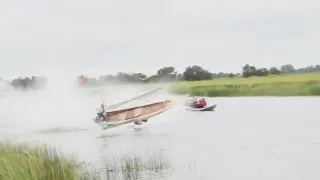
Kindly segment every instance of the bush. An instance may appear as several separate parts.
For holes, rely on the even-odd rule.
[[[316,96],[320,95],[320,85],[319,84],[317,85],[312,85],[309,89],[310,95],[312,95]]]

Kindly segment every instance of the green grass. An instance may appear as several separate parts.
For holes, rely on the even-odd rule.
[[[170,169],[170,164],[165,159],[158,155],[150,156],[147,162],[143,161],[140,157],[133,155],[124,155],[119,159],[113,156],[113,161],[107,162],[105,169],[97,171],[92,165],[82,162],[77,161],[76,157],[71,157],[60,152],[56,148],[44,145],[32,145],[24,143],[14,143],[10,141],[0,141],[0,179],[3,180],[93,180],[107,179],[128,179],[135,180],[140,178],[143,174],[150,173],[155,173]]]
[[[235,96],[320,96],[320,73],[307,73],[305,74],[284,75],[274,76],[261,77],[239,78],[224,78],[207,81],[181,82],[174,83],[171,87],[171,91],[175,94],[188,94],[192,96],[206,96],[210,97]]]

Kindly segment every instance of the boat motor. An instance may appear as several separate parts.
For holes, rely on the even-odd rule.
[[[104,113],[104,110],[101,108],[97,108],[96,111],[97,111],[97,115],[94,120],[95,123],[100,123],[104,121],[105,121],[105,117],[103,113]]]

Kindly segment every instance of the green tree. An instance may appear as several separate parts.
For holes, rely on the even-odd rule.
[[[295,69],[293,65],[291,64],[287,64],[282,66],[281,67],[281,72],[286,73],[291,73],[295,72]]]
[[[158,70],[157,71],[157,75],[169,75],[176,74],[175,69],[173,66],[168,66],[170,67],[163,67]]]
[[[269,70],[270,74],[272,74],[276,75],[281,73],[280,69],[279,71],[277,67],[271,67]]]
[[[188,66],[183,74],[183,76],[184,80],[191,81],[205,80],[209,80],[212,79],[212,73],[211,73],[207,70],[206,70],[199,66],[195,65],[191,66]]]
[[[248,64],[246,64],[242,69],[242,76],[248,78],[248,77],[256,75],[256,67],[252,66],[251,66]]]

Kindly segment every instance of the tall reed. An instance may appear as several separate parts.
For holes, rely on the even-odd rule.
[[[3,180],[89,180],[112,179],[129,179],[134,180],[138,179],[143,175],[147,173],[155,173],[170,169],[170,164],[159,156],[150,157],[148,161],[143,161],[141,157],[133,155],[123,155],[118,160],[115,156],[114,162],[108,162],[103,170],[99,170],[87,163],[79,162],[76,157],[74,157],[64,154],[53,147],[46,145],[32,144],[32,145],[25,143],[16,143],[6,140],[4,141],[0,141],[0,179]]]

